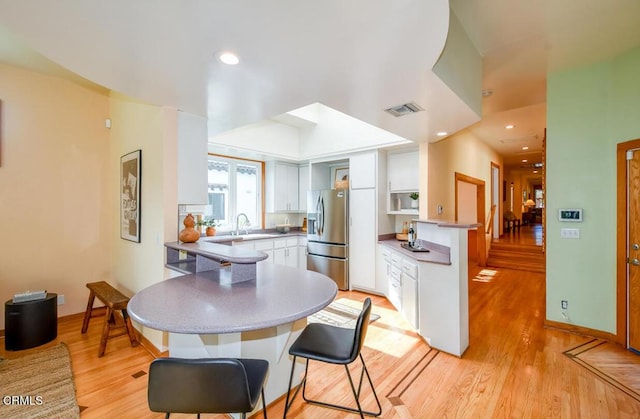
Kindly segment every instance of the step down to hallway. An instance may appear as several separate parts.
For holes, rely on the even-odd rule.
[[[542,251],[542,247],[537,245],[519,244],[492,242],[487,261],[487,266],[519,270],[524,270],[534,272],[545,273],[545,257]]]

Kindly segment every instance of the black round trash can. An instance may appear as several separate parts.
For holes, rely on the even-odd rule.
[[[57,336],[57,294],[53,293],[47,293],[46,298],[42,299],[15,303],[11,300],[5,301],[5,350],[20,350],[35,347],[54,340]]]

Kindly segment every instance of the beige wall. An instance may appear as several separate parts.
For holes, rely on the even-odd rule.
[[[2,105],[0,188],[0,297],[3,302],[22,291],[45,289],[65,296],[65,304],[58,307],[60,315],[82,312],[85,307],[88,293],[85,282],[109,279],[111,274],[111,250],[108,238],[111,227],[111,199],[108,161],[109,151],[109,130],[105,128],[105,119],[109,114],[109,101],[108,97],[63,80],[6,65],[0,65],[0,99]],[[0,329],[4,329],[4,315],[0,319]]]
[[[112,124],[109,157],[111,196],[120,197],[120,156],[139,149],[142,150],[141,199],[141,239],[140,243],[120,239],[119,200],[115,198],[111,203],[110,212],[115,215],[112,219],[112,233],[109,237],[113,252],[112,284],[128,295],[132,295],[146,287],[161,281],[171,274],[164,269],[165,252],[164,243],[168,241],[176,241],[177,235],[177,110],[136,103],[126,99],[114,97],[111,101],[111,114]],[[162,351],[166,344],[166,337],[160,332],[138,326],[148,339]]]
[[[455,172],[485,181],[485,214],[490,215],[491,199],[491,162],[496,163],[502,167],[502,157],[483,142],[478,139],[465,129],[459,133],[437,143],[428,144],[428,187],[427,218],[432,219],[455,220]],[[443,214],[437,214],[437,205],[443,205]],[[421,217],[425,216],[421,207]]]

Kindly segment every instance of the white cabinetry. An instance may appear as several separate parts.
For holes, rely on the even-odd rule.
[[[377,152],[370,152],[351,156],[349,160],[349,169],[350,185],[351,189],[374,188],[376,187],[377,159]]]
[[[402,260],[402,306],[401,311],[405,318],[414,329],[418,329],[418,282],[419,272],[418,265],[404,258]]]
[[[306,269],[306,257],[304,249],[306,249],[306,237],[290,236],[273,239],[264,239],[233,242],[233,247],[240,247],[265,252],[269,257],[265,260],[258,262],[259,263],[277,264]],[[301,259],[300,255],[301,249],[302,248],[302,254],[305,255],[304,264],[301,264]]]
[[[410,199],[411,193],[419,191],[419,156],[416,150],[411,152],[397,153],[388,155],[387,166],[387,213],[392,214],[405,214],[418,215],[417,201]]]
[[[353,288],[376,291],[375,270],[375,265],[373,262],[375,259],[377,238],[376,235],[376,193],[375,189],[356,189],[350,191],[350,209],[349,252],[349,276],[352,289]]]
[[[310,184],[309,169],[309,165],[303,165],[298,168],[298,200],[299,204],[298,207],[299,211],[305,213],[307,209],[307,193],[309,190]]]
[[[267,212],[290,212],[299,210],[299,194],[298,171],[298,166],[277,162],[267,162],[266,167],[266,202]]]
[[[410,192],[419,190],[419,159],[417,150],[412,152],[388,154],[388,188],[389,192],[407,191]]]
[[[307,245],[307,241],[306,237],[299,237],[298,240],[298,268],[306,270],[307,268],[307,260],[306,256]]]
[[[414,329],[418,330],[419,321],[418,296],[418,283],[420,276],[419,264],[414,260],[381,244],[379,244],[380,248],[380,255],[382,259],[381,271],[379,273],[379,279],[388,281],[388,286],[386,296],[395,308],[402,313],[404,317]]]
[[[276,264],[294,267],[298,267],[298,237],[291,237],[293,238],[273,239],[273,263]]]

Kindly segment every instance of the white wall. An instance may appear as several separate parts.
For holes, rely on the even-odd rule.
[[[109,130],[105,128],[105,120],[108,116],[109,100],[103,95],[63,80],[14,67],[0,64],[0,91],[2,119],[1,133],[0,192],[0,296],[3,302],[13,297],[14,293],[42,289],[65,295],[65,304],[58,307],[60,316],[84,311],[88,297],[87,282],[106,280],[110,277],[111,249],[107,238],[111,227],[111,200],[108,159],[109,151]],[[0,319],[0,329],[4,329],[4,315]]]

